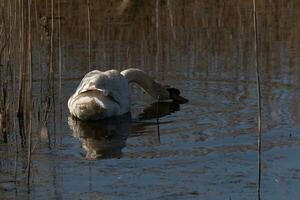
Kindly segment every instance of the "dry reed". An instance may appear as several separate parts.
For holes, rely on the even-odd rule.
[[[173,40],[176,40],[176,33],[174,27],[174,21],[171,7],[170,0],[167,0],[167,7],[169,15],[171,29],[173,38]]]
[[[20,29],[19,36],[20,40],[19,49],[19,82],[18,103],[18,108],[17,115],[18,117],[20,134],[22,147],[24,147],[24,146],[26,142],[26,130],[24,120],[24,108],[25,96],[24,98],[25,90],[25,76],[26,72],[25,65],[26,62],[25,57],[25,42],[26,44],[25,37],[25,35],[26,37],[24,21],[25,21],[24,0],[19,0],[19,10],[21,14],[21,19],[19,23],[19,31]]]
[[[89,62],[88,66],[90,72],[91,69],[91,27],[90,12],[90,4],[89,0],[87,0],[87,12],[88,28],[88,64]]]
[[[29,187],[30,183],[31,161],[32,155],[32,116],[33,118],[32,109],[32,74],[32,38],[31,33],[32,35],[31,28],[31,0],[28,0],[28,8],[27,6],[28,12],[28,77],[28,83],[27,87],[28,87],[27,93],[28,97],[27,96],[28,102],[27,100],[28,125],[28,152],[27,171],[28,169],[27,176],[27,184]]]
[[[44,108],[44,115],[42,124],[42,128],[47,126],[50,113],[52,107],[52,103],[54,99],[54,70],[53,60],[54,44],[53,39],[54,41],[54,0],[51,0],[51,29],[49,29],[48,19],[47,15],[41,18],[42,25],[44,29],[44,33],[46,45],[47,53],[47,58],[48,71],[47,84],[48,86],[47,91]],[[48,147],[51,148],[51,139],[50,134],[47,134],[48,140]]]
[[[5,50],[8,45],[7,31],[4,13],[4,9],[5,8],[1,7],[0,26],[0,42],[2,42],[0,45],[0,89],[1,87],[0,93],[1,97],[0,102],[0,143],[4,142],[5,143],[6,143],[7,133],[6,123],[7,113],[7,81],[2,74],[5,73],[4,70],[4,66],[1,62],[5,63]]]
[[[159,0],[156,0],[155,9],[155,19],[156,35],[156,73],[158,73],[159,66],[160,50],[160,33],[159,24],[160,26],[159,17]]]
[[[258,131],[257,141],[258,155],[258,170],[257,189],[257,198],[260,199],[261,197],[261,190],[260,192],[261,186],[261,139],[261,123],[262,125],[261,118],[262,113],[261,108],[261,91],[260,74],[258,58],[259,58],[258,53],[258,47],[257,49],[258,41],[258,36],[257,23],[256,0],[253,0],[253,21],[254,41],[255,61],[256,75],[257,95],[257,99],[258,119]]]

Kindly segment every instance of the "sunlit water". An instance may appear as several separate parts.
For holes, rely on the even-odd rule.
[[[183,3],[186,1],[165,1],[159,4],[158,11],[155,2],[149,3],[133,4],[113,18],[114,12],[109,12],[109,8],[119,4],[105,5],[106,10],[95,2],[91,9],[92,33],[91,66],[89,67],[85,4],[75,3],[67,4],[62,0],[62,21],[61,52],[56,52],[55,67],[62,66],[61,87],[58,72],[55,81],[55,105],[50,117],[48,126],[41,131],[37,129],[35,137],[30,194],[26,185],[26,150],[15,155],[14,138],[7,144],[1,144],[0,177],[0,187],[1,199],[183,199],[255,199],[257,195],[258,156],[257,147],[257,104],[255,70],[253,63],[253,45],[251,14],[251,4],[238,1],[238,4],[200,1],[200,3]],[[263,129],[262,144],[262,177],[261,194],[263,199],[298,199],[300,190],[300,121],[299,52],[299,39],[297,35],[299,28],[299,3],[277,1],[273,4],[260,5],[260,59],[262,78]],[[185,105],[168,102],[157,103],[136,86],[131,87],[132,99],[131,114],[92,123],[86,123],[74,120],[69,115],[67,108],[67,100],[74,91],[85,73],[92,69],[106,70],[112,68],[122,70],[128,66],[141,68],[161,82],[179,88],[183,96],[190,100]],[[34,92],[34,100],[38,109],[41,96],[45,94],[46,80],[42,73],[47,73],[47,66],[37,58],[42,56],[36,48],[36,54]],[[275,19],[271,11],[275,12],[282,19]],[[51,140],[49,149],[47,133]],[[226,19],[232,22],[228,25]],[[35,114],[36,122],[39,117]],[[156,25],[157,15],[159,20]]]

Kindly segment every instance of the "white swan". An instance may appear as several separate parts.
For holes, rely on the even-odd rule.
[[[68,100],[68,107],[71,115],[82,120],[96,120],[124,114],[130,111],[130,104],[129,83],[134,82],[141,86],[142,88],[154,98],[158,100],[167,100],[172,99],[183,103],[187,101],[187,100],[179,95],[180,93],[178,89],[167,87],[169,86],[163,86],[152,79],[144,71],[137,69],[131,68],[121,72],[114,70],[110,70],[103,72],[96,70],[90,72],[85,75],[75,92]]]

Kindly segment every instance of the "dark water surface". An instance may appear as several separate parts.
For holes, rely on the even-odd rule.
[[[89,1],[91,30],[88,34],[88,9],[86,1],[55,1],[54,40],[54,65],[55,71],[54,94],[54,105],[47,126],[41,129],[40,115],[47,86],[47,46],[42,28],[38,24],[34,28],[36,35],[33,42],[34,90],[34,134],[30,194],[26,185],[26,168],[27,164],[26,149],[20,148],[16,155],[15,135],[8,136],[8,143],[0,144],[0,199],[233,199],[257,199],[257,103],[254,60],[252,10],[252,1],[233,0],[227,1],[211,0],[189,1],[180,0],[140,1],[129,0],[117,1]],[[258,1],[259,59],[262,79],[262,133],[262,176],[261,193],[262,199],[280,200],[285,199],[298,199],[300,191],[300,55],[300,3],[295,0],[275,0],[271,1]],[[84,74],[91,69],[107,70],[113,68],[121,70],[128,67],[139,67],[161,82],[179,88],[189,102],[181,105],[169,102],[157,103],[136,86],[132,86],[132,113],[127,115],[92,123],[79,122],[68,116],[67,101],[76,88]],[[51,16],[51,2],[35,1],[36,20],[43,16]],[[48,143],[48,134],[50,138],[50,149]]]

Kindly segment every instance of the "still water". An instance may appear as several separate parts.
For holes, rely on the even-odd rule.
[[[8,138],[8,142],[0,145],[0,187],[1,199],[257,199],[257,103],[254,60],[252,10],[252,2],[239,0],[221,1],[214,0],[186,1],[182,0],[136,1],[132,0],[114,1],[89,1],[89,6],[83,1],[54,1],[54,62],[55,74],[53,107],[47,126],[40,126],[41,103],[47,87],[46,75],[48,70],[44,29],[36,22],[33,52],[34,80],[33,84],[34,118],[35,129],[30,194],[26,185],[26,149],[15,154],[14,136]],[[300,2],[275,0],[271,1],[258,1],[259,61],[262,83],[262,176],[261,193],[262,199],[298,199],[300,190],[300,74],[299,61]],[[132,102],[131,114],[95,122],[85,123],[70,118],[67,108],[67,100],[74,91],[85,73],[92,69],[105,70],[113,68],[120,70],[128,67],[136,67],[142,69],[161,83],[171,85],[181,90],[182,95],[190,101],[184,105],[170,102],[156,102],[135,85],[131,86]],[[34,7],[37,22],[43,16],[51,16],[51,3],[35,0]]]

